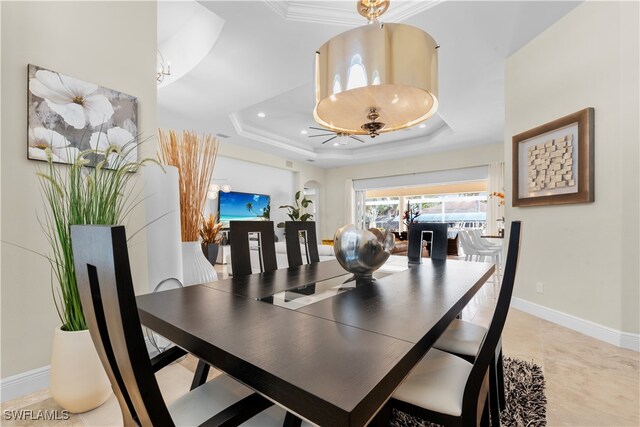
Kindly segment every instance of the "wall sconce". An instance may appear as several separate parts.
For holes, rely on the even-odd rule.
[[[165,71],[165,64],[164,59],[160,51],[158,49],[157,52],[157,60],[158,68],[156,78],[157,76],[157,84],[158,84],[162,83],[165,77],[165,76],[169,76],[171,75],[170,62],[167,62]]]

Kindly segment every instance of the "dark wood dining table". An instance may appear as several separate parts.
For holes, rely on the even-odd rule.
[[[350,276],[335,260],[241,277],[234,277],[210,283],[139,296],[137,302],[142,323],[191,353],[301,417],[322,426],[364,426],[371,420],[405,377],[430,348],[445,329],[493,273],[493,264],[458,261],[424,259],[422,264],[393,273],[383,273],[381,278],[371,282],[345,282]]]

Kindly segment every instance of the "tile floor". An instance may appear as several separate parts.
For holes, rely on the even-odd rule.
[[[547,415],[548,426],[640,426],[640,353],[618,348],[514,309],[509,314],[504,333],[503,346],[505,355],[533,362],[542,366],[546,379]],[[122,421],[116,399],[112,397],[100,408],[81,414],[72,414],[67,421],[15,421],[6,419],[4,410],[29,409],[35,412],[41,409],[61,409],[50,397],[46,389],[2,404],[2,417],[0,424],[4,426],[122,426]],[[196,362],[190,357],[159,372],[158,379],[166,401],[170,403],[188,390]],[[484,325],[489,323],[495,300],[494,284],[487,284],[463,312],[463,318]]]

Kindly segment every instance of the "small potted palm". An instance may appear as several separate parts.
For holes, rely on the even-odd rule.
[[[111,225],[120,224],[135,205],[128,190],[135,171],[146,161],[130,161],[132,151],[138,148],[134,140],[121,147],[115,143],[103,150],[95,149],[79,152],[73,164],[66,166],[54,165],[54,155],[48,147],[45,151],[49,166],[38,173],[46,208],[41,222],[51,248],[51,254],[47,256],[53,271],[54,300],[62,325],[55,330],[54,335],[50,376],[50,392],[53,399],[65,409],[75,413],[91,410],[105,402],[111,394],[111,386],[93,345],[86,323],[77,286],[71,242],[70,226],[77,224],[98,224]]]
[[[210,214],[208,218],[203,218],[201,226],[199,230],[199,234],[202,240],[202,249],[205,255],[211,264],[215,267],[219,248],[219,244],[223,234],[221,232],[223,224],[218,221],[218,217]]]

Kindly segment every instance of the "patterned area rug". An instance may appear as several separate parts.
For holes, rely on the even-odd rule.
[[[535,364],[521,360],[504,357],[505,393],[507,406],[500,416],[501,426],[510,427],[546,427],[546,398],[544,392],[544,379],[542,368]],[[394,410],[391,425],[395,427],[436,427],[437,425],[401,412]]]

